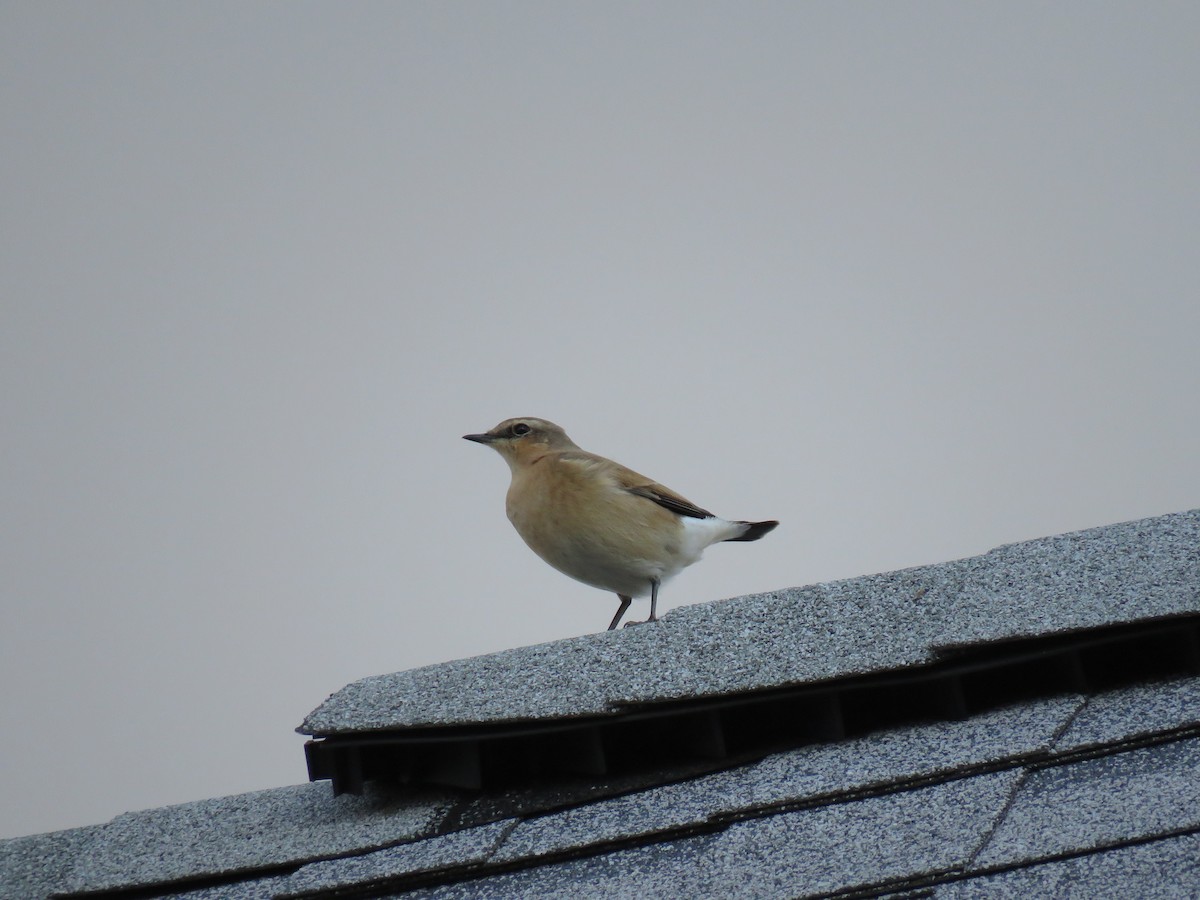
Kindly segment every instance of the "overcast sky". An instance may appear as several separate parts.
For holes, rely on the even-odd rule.
[[[306,781],[299,721],[331,692],[360,677],[603,630],[617,599],[552,571],[524,546],[503,515],[508,469],[495,453],[459,438],[520,414],[558,421],[581,446],[617,459],[729,518],[780,518],[782,525],[761,543],[720,545],[662,590],[661,608],[959,558],[1018,540],[1200,506],[1200,5],[1193,3],[288,3],[38,3],[0,5],[0,253],[0,586],[1,837],[101,822],[124,811]]]

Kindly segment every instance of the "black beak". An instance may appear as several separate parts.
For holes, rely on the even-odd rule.
[[[464,439],[484,444],[488,444],[496,440],[497,436],[485,433],[480,434],[468,434],[463,436]]]

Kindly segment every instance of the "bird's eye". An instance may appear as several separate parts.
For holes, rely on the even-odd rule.
[[[510,429],[511,433],[515,436],[522,436],[529,433],[531,430],[530,426],[525,423],[521,422],[513,425]]]

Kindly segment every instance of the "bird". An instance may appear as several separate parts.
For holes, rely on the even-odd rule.
[[[723,541],[756,541],[777,527],[778,521],[731,521],[719,517],[666,487],[622,465],[578,447],[560,426],[538,417],[509,418],[484,433],[462,435],[464,439],[489,446],[502,456],[512,471],[506,499],[507,516],[525,543],[544,561],[570,578],[616,594],[621,603],[607,630],[616,629],[634,597],[651,596],[650,622],[656,621],[657,594],[662,583],[699,559],[707,546]]]

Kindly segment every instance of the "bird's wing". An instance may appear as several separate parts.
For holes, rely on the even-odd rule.
[[[558,454],[559,460],[601,470],[611,477],[620,488],[634,495],[650,500],[666,509],[679,515],[700,519],[715,518],[714,514],[698,506],[672,490],[612,460],[581,450],[570,450]]]
[[[660,484],[648,482],[634,485],[626,485],[625,489],[634,495],[646,498],[673,512],[684,516],[703,519],[710,518],[715,518],[714,514],[698,506]]]

